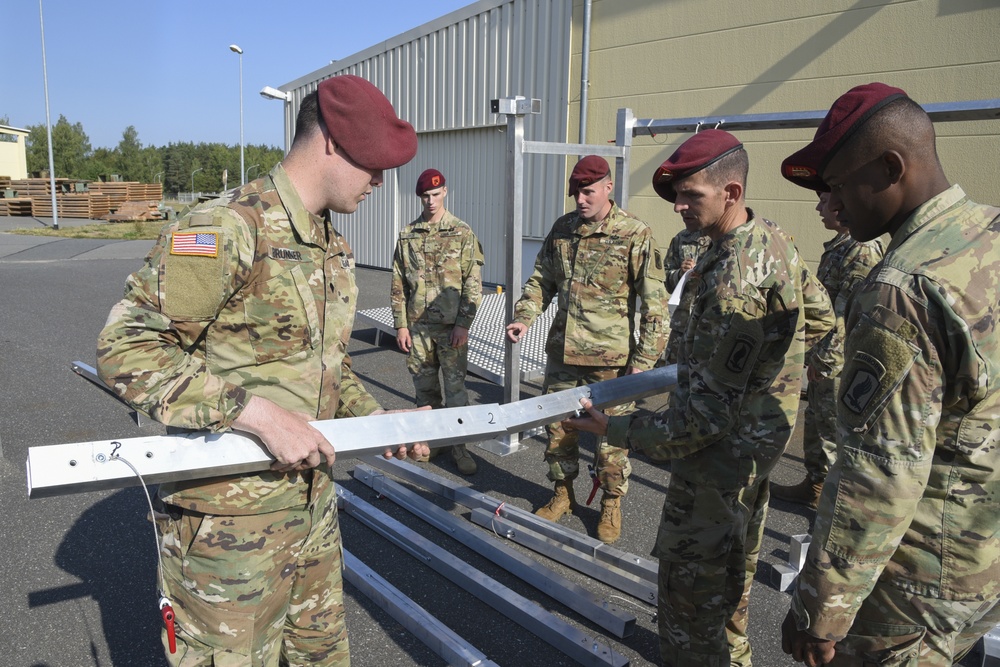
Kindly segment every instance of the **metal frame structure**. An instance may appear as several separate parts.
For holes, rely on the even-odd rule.
[[[602,599],[572,581],[481,531],[471,529],[468,523],[390,479],[382,472],[365,465],[359,465],[352,470],[352,476],[374,490],[380,497],[385,497],[474,551],[618,637],[623,638],[633,634],[636,621],[636,615],[621,610],[607,599]]]
[[[507,538],[605,583],[644,602],[655,605],[657,596],[657,579],[658,563],[620,550],[552,522],[541,519],[529,512],[507,505],[498,499],[458,484],[406,462],[372,458],[365,462],[384,472],[391,474],[472,510],[472,521],[492,530],[499,536]]]

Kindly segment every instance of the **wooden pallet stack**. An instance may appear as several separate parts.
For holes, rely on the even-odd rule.
[[[102,182],[97,181],[89,183],[89,192],[109,196],[111,212],[117,210],[124,202],[128,200],[128,182]]]
[[[96,195],[86,192],[81,193],[58,194],[56,198],[59,216],[65,218],[99,219],[110,212],[110,198],[106,195]],[[31,199],[31,215],[38,217],[52,217],[52,206],[51,199],[39,199]]]

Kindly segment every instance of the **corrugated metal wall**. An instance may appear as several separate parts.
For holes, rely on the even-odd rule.
[[[504,216],[505,119],[488,112],[490,99],[521,95],[542,100],[542,114],[527,117],[525,136],[531,140],[566,142],[572,0],[483,0],[282,86],[293,93],[289,113],[293,120],[301,99],[323,79],[340,74],[355,74],[372,82],[384,92],[402,117],[413,124],[418,133],[418,154],[412,163],[386,175],[386,184],[350,216],[338,216],[336,224],[352,244],[359,264],[389,268],[397,231],[419,213],[419,203],[412,191],[417,175],[430,165],[443,171],[449,183],[448,207],[472,225],[483,243],[486,256],[484,281],[502,283],[504,272],[503,220]],[[565,206],[565,163],[562,158],[530,156],[526,160],[524,236],[530,238],[542,238]]]

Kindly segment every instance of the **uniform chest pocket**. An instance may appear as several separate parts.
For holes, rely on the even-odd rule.
[[[609,294],[614,295],[620,292],[627,279],[629,271],[628,260],[628,247],[611,239],[602,239],[598,241],[592,240],[585,245],[581,244],[577,259],[578,263],[585,264],[581,267],[586,273],[586,279],[592,285]]]
[[[299,266],[297,266],[266,281],[249,285],[244,291],[244,315],[250,344],[256,365],[286,358],[315,346],[315,339],[319,331],[319,324],[317,306]]]

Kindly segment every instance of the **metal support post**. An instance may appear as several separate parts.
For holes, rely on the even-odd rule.
[[[984,635],[983,658],[982,667],[1000,667],[1000,625],[997,625]]]
[[[630,163],[631,149],[633,142],[633,128],[635,124],[635,118],[631,109],[627,108],[620,108],[617,113],[616,130],[616,144],[621,152],[621,157],[617,158],[615,164],[615,201],[621,209],[627,210],[630,188]]]
[[[620,638],[633,634],[636,620],[635,615],[622,611],[614,605],[527,556],[473,528],[466,522],[386,477],[382,472],[360,464],[352,472],[353,477],[449,536],[593,622]]]
[[[461,560],[338,485],[337,491],[343,511],[361,522],[429,567],[581,664],[588,665],[608,665],[612,667],[624,667],[629,664],[628,659],[594,637],[586,635],[581,631]]]
[[[485,655],[380,576],[347,550],[343,549],[344,579],[358,589],[450,665],[461,667],[497,667],[495,662],[487,660]]]

